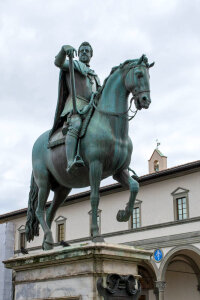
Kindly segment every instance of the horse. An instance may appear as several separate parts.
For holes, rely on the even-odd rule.
[[[99,189],[101,180],[112,175],[115,180],[130,190],[130,196],[126,208],[118,211],[117,218],[119,222],[127,222],[131,216],[139,186],[138,182],[130,175],[128,170],[131,159],[132,151],[132,143],[128,133],[129,127],[128,120],[128,97],[131,92],[137,110],[147,109],[151,102],[150,96],[149,69],[155,63],[149,64],[146,56],[142,55],[139,59],[128,60],[118,66],[113,68],[95,98],[94,111],[86,132],[83,138],[81,138],[79,145],[80,154],[83,159],[85,166],[78,168],[76,174],[68,174],[66,170],[67,163],[65,145],[63,144],[50,149],[48,147],[49,130],[42,134],[36,141],[33,147],[32,156],[32,164],[33,168],[30,188],[26,227],[26,236],[28,241],[34,240],[34,236],[39,235],[39,222],[44,232],[43,249],[48,250],[53,248],[54,243],[51,230],[51,225],[58,207],[67,201],[67,197],[72,188],[80,188],[91,186],[90,200],[92,212],[91,233],[93,242],[102,241],[97,222],[97,216],[99,201]],[[46,211],[46,219],[45,216],[45,207],[51,189],[54,193],[53,200]]]

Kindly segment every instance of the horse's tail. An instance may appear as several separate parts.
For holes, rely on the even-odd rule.
[[[39,190],[34,178],[33,172],[32,172],[30,189],[29,196],[28,208],[27,213],[26,232],[26,237],[29,242],[34,239],[34,236],[39,236],[39,222],[38,220],[35,212],[37,207],[38,201],[38,192]]]

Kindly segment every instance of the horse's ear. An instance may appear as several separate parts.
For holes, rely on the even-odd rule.
[[[142,62],[144,57],[144,53],[140,58],[137,63],[139,66]]]
[[[150,64],[149,67],[150,68],[154,66],[155,62],[154,62]]]

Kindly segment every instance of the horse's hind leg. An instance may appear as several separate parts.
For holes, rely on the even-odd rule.
[[[49,228],[51,228],[51,225],[54,218],[57,210],[61,204],[65,202],[66,198],[70,192],[71,190],[71,188],[67,188],[62,186],[58,186],[55,190],[54,193],[54,197],[52,202],[48,209],[47,208],[46,215],[46,221]]]
[[[44,237],[43,248],[44,250],[48,250],[53,248],[53,240],[52,233],[45,220],[45,208],[47,200],[49,195],[50,189],[49,175],[47,170],[44,168],[34,168],[34,174],[37,185],[39,189],[38,194],[38,203],[36,211],[36,215],[41,225],[44,232]]]
[[[113,178],[123,185],[122,186],[129,188],[130,192],[130,197],[126,207],[125,210],[119,210],[117,216],[117,220],[120,222],[124,222],[128,221],[133,211],[135,200],[139,189],[139,185],[137,181],[130,176],[128,170],[124,170],[114,175]]]
[[[94,161],[90,163],[90,179],[91,193],[90,197],[92,212],[92,216],[91,233],[94,242],[102,242],[103,240],[103,238],[99,237],[99,230],[97,222],[98,209],[99,201],[99,188],[101,180],[102,172],[102,164],[98,161]]]

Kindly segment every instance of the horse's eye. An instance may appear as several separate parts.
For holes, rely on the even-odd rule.
[[[143,73],[141,72],[137,74],[138,79],[139,78],[143,77]]]

